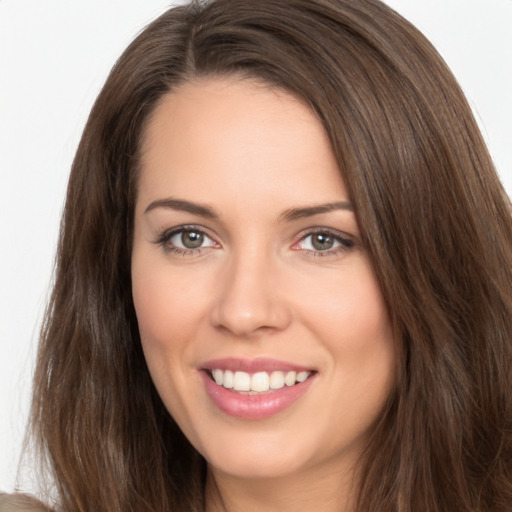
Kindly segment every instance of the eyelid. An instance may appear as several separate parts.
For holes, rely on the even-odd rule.
[[[315,256],[325,256],[343,252],[350,250],[355,246],[356,242],[353,236],[335,229],[323,227],[315,227],[303,231],[297,235],[298,239],[292,246],[292,250],[299,250],[307,253],[311,253]],[[335,247],[323,250],[315,249],[305,249],[299,246],[304,240],[316,234],[325,234],[334,238],[339,243]]]
[[[187,256],[198,255],[213,248],[219,248],[221,246],[214,236],[209,234],[209,230],[199,225],[191,224],[185,224],[163,230],[152,243],[162,246],[163,250],[168,253],[172,252],[182,256]],[[334,256],[352,249],[356,244],[355,237],[346,233],[336,229],[318,226],[304,230],[296,236],[296,240],[290,248],[295,251],[300,251],[304,254],[314,257],[319,257]],[[192,231],[200,233],[212,243],[194,248],[180,247],[169,241],[175,236],[186,231]],[[325,234],[331,237],[337,242],[334,247],[327,249],[309,249],[300,246],[305,240],[316,234]]]
[[[166,229],[161,232],[154,241],[155,245],[161,245],[165,252],[173,252],[177,254],[185,256],[195,254],[197,255],[213,247],[220,247],[220,244],[216,241],[214,237],[209,234],[207,229],[201,226],[192,224],[185,224]],[[176,246],[176,245],[169,242],[175,236],[186,231],[193,231],[202,234],[214,244],[206,246],[202,246],[195,248],[189,248]]]
[[[189,250],[202,248],[209,247],[215,245],[215,241],[205,233],[197,229],[181,229],[169,234],[167,240],[171,242],[174,247],[184,250]],[[179,235],[183,236],[183,233],[195,233],[199,234],[203,236],[203,242],[206,242],[208,239],[212,244],[204,245],[199,246],[201,247],[189,248],[178,244],[172,240],[180,236]]]

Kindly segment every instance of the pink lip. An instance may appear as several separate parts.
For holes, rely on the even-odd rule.
[[[294,371],[298,372],[303,371],[311,371],[312,368],[292,364],[288,362],[267,358],[248,359],[228,358],[210,360],[201,365],[202,369],[212,370],[217,369],[236,371],[243,371],[249,373],[254,373],[262,371],[272,372],[273,371]]]
[[[229,358],[210,361],[204,364],[200,374],[209,397],[219,410],[230,416],[251,420],[265,419],[279,413],[289,407],[306,393],[317,374],[315,373],[303,382],[290,387],[286,386],[280,389],[261,394],[241,394],[218,385],[212,380],[209,370],[219,368],[224,370],[239,371],[244,371],[248,373],[254,373],[260,371],[308,371],[307,368],[279,361],[267,359],[243,360]]]

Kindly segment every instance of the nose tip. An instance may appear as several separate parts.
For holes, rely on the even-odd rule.
[[[291,312],[287,302],[271,277],[267,267],[258,272],[253,268],[245,268],[231,269],[219,288],[219,294],[212,309],[211,321],[216,328],[226,330],[238,337],[249,337],[261,333],[283,330],[288,326],[291,320]]]

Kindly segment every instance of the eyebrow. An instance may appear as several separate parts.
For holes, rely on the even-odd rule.
[[[344,210],[353,212],[355,207],[348,201],[343,201],[341,202],[330,203],[319,205],[299,208],[295,208],[285,211],[281,216],[282,219],[286,221],[291,221],[306,217],[308,217],[337,210]]]
[[[211,207],[204,205],[181,199],[169,198],[163,198],[151,202],[143,213],[147,213],[157,208],[166,208],[178,211],[183,211],[209,218],[217,219],[218,217]],[[337,210],[355,211],[352,205],[349,201],[338,202],[291,209],[285,211],[280,217],[282,220],[291,221]]]
[[[211,207],[192,202],[186,200],[171,198],[165,198],[156,200],[150,203],[143,213],[147,213],[157,208],[163,208],[172,209],[178,211],[183,211],[194,214],[209,218],[217,218],[216,214]]]

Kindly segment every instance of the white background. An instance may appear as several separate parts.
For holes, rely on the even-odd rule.
[[[159,0],[0,0],[0,491],[14,489],[17,465],[26,419],[34,355],[40,322],[48,294],[60,215],[68,172],[89,110],[112,65],[130,41],[147,23],[165,10],[172,2]],[[389,4],[411,21],[431,39],[456,75],[472,105],[508,192],[512,192],[512,0],[388,0]]]

